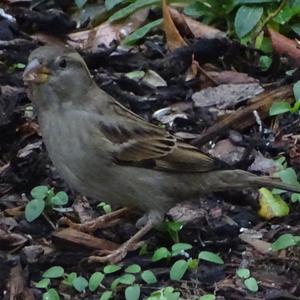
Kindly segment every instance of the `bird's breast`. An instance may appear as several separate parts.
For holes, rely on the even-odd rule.
[[[48,113],[39,116],[39,120],[44,143],[51,159],[58,171],[71,187],[89,196],[95,189],[94,185],[98,185],[96,190],[99,190],[99,183],[107,181],[111,174],[113,166],[111,155],[109,150],[111,146],[108,142],[97,129],[97,122],[84,113],[75,113],[69,112],[63,115]]]

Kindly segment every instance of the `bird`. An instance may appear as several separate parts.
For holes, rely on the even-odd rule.
[[[149,122],[119,103],[95,83],[85,62],[76,50],[67,47],[47,45],[38,47],[30,54],[23,78],[28,86],[29,96],[35,107],[44,144],[53,163],[62,177],[71,188],[92,199],[99,199],[113,205],[129,208],[142,214],[139,231],[115,250],[106,252],[98,257],[98,262],[118,262],[126,256],[128,251],[136,249],[144,235],[155,225],[162,221],[166,212],[181,201],[196,199],[200,196],[215,192],[249,187],[256,188],[262,187],[277,188],[294,192],[300,192],[300,186],[288,184],[270,176],[258,176],[244,170],[225,168],[220,161],[202,152],[197,148],[179,139],[162,127]]]

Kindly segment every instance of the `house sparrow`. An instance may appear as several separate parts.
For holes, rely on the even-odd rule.
[[[247,187],[274,187],[300,193],[300,187],[287,184],[268,177],[260,177],[245,171],[222,169],[218,161],[201,152],[197,148],[183,142],[162,128],[146,121],[123,106],[97,86],[81,56],[72,49],[54,46],[42,46],[31,53],[27,67],[24,73],[24,79],[29,85],[30,96],[38,112],[38,118],[43,139],[51,159],[62,176],[70,186],[86,196],[113,204],[136,209],[144,213],[147,217],[146,225],[134,236],[114,252],[98,260],[118,261],[123,258],[128,250],[134,248],[134,244],[155,224],[161,220],[166,212],[177,203],[184,200],[195,199],[200,195],[218,191]]]

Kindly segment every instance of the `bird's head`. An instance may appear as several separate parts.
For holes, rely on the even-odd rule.
[[[24,72],[23,77],[24,81],[28,84],[34,99],[38,101],[41,97],[41,95],[46,95],[54,101],[55,99],[71,101],[75,101],[84,95],[93,83],[91,76],[88,69],[81,56],[75,51],[69,48],[56,46],[43,46],[36,49],[30,54],[27,67]]]

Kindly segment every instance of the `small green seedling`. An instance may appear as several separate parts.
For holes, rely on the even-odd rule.
[[[46,209],[52,208],[57,206],[59,207],[68,204],[68,196],[65,192],[61,191],[55,194],[53,188],[49,188],[46,186],[37,186],[31,190],[31,195],[33,199],[29,201],[25,208],[25,217],[28,222],[31,222],[37,219],[44,211]]]

